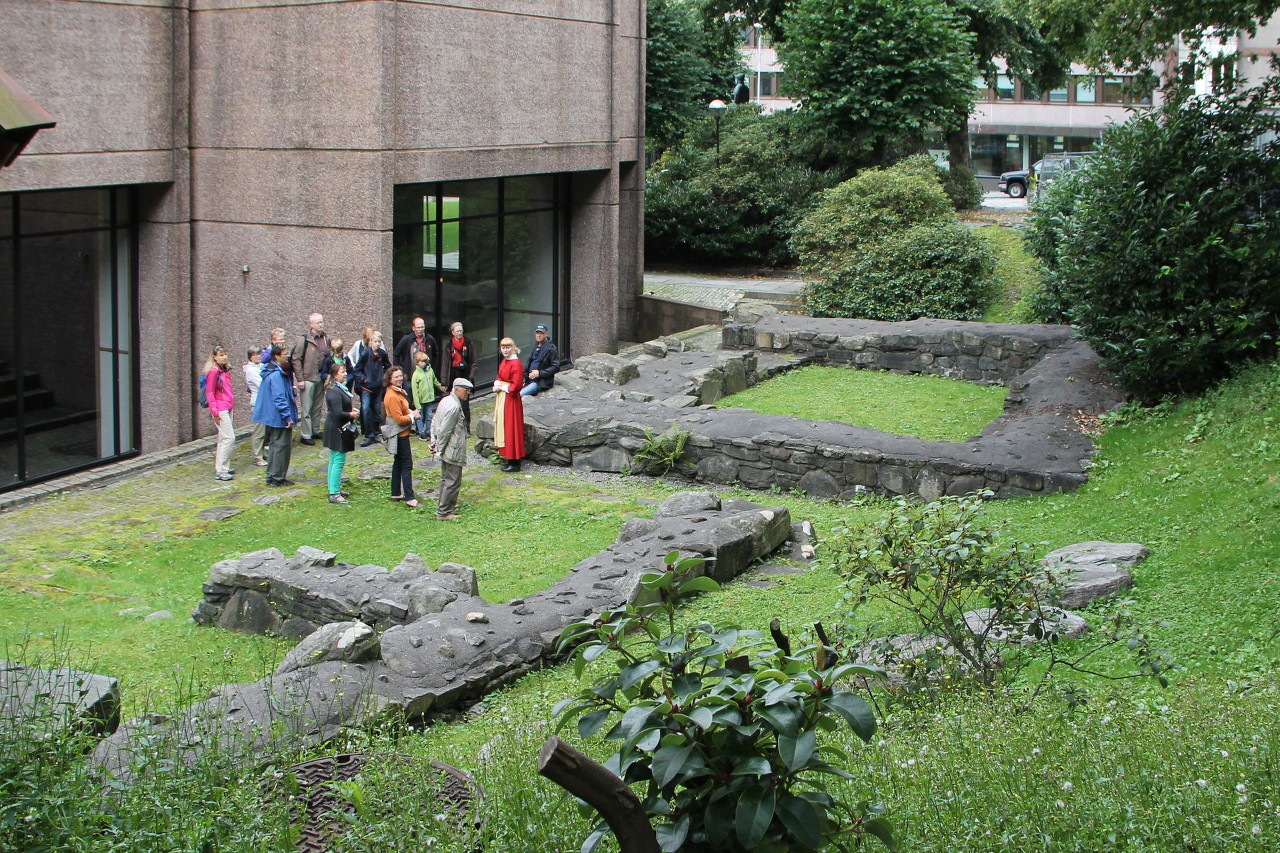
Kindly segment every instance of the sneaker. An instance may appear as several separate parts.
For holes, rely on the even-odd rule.
[[[229,473],[219,473],[215,475],[215,479],[219,481],[229,481],[234,479],[233,475]]]
[[[330,495],[328,499],[330,503],[337,504],[348,504],[349,502],[345,497],[340,494]]]
[[[338,493],[341,497],[346,498],[350,498],[350,493],[346,491],[341,491]]]
[[[375,443],[376,439],[372,436],[368,436],[359,443],[359,447],[363,448],[368,447]]]

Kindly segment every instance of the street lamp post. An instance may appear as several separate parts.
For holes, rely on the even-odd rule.
[[[720,124],[722,115],[727,108],[725,102],[720,99],[714,99],[708,105],[708,109],[714,117],[716,129],[716,165],[719,166],[720,162]]]

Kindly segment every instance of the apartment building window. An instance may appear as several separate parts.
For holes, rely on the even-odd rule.
[[[1048,99],[1050,103],[1067,103],[1069,99],[1069,89],[1065,86],[1060,88],[1055,88],[1050,90]]]
[[[781,89],[783,72],[760,72],[754,76],[753,84],[758,82],[758,90],[755,94],[756,97],[777,97],[781,95]]]
[[[1095,103],[1097,98],[1097,92],[1094,76],[1076,76],[1073,81],[1075,100],[1076,103]]]
[[[995,96],[997,100],[1014,100],[1014,87],[1013,80],[1009,74],[998,74],[996,79],[995,92]]]

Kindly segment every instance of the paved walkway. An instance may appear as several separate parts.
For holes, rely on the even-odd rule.
[[[796,304],[801,301],[806,282],[798,277],[765,277],[731,276],[659,271],[644,274],[644,294],[662,299],[704,306],[728,312],[744,297],[774,303]]]

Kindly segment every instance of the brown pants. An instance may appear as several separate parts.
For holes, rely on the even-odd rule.
[[[441,480],[438,500],[437,517],[442,518],[453,513],[457,507],[457,502],[461,484],[463,466],[441,461]]]

